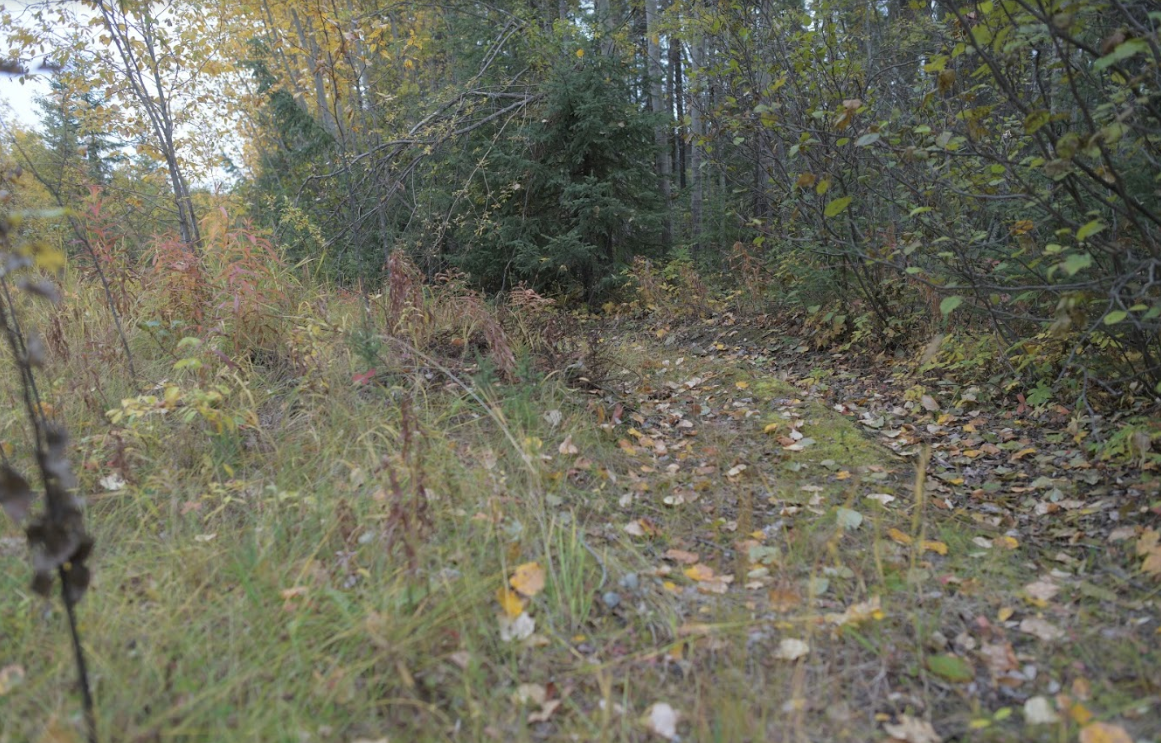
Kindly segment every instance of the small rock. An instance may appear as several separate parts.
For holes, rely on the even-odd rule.
[[[620,579],[619,584],[622,588],[628,591],[635,591],[639,585],[639,577],[637,573],[628,573]]]
[[[605,593],[602,597],[603,602],[610,608],[616,608],[621,602],[621,597],[619,593],[611,591]]]

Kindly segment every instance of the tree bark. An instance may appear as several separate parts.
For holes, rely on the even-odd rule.
[[[200,256],[200,232],[187,180],[184,176],[176,149],[175,132],[170,94],[164,84],[153,18],[146,13],[137,24],[132,24],[120,5],[116,8],[106,0],[95,0],[95,6],[99,11],[106,30],[122,61],[126,78],[149,123],[157,146],[165,163],[173,192],[180,238]],[[134,39],[131,31],[135,29],[141,38]],[[134,41],[139,43],[141,51],[135,51]]]
[[[687,150],[686,133],[684,120],[686,108],[683,75],[683,44],[678,38],[669,38],[669,71],[673,111],[676,118],[676,129],[673,137],[674,145],[673,169],[678,175],[678,187],[683,190],[687,187]]]
[[[671,189],[671,174],[669,154],[667,150],[669,123],[669,114],[666,109],[663,93],[663,73],[660,57],[660,41],[659,37],[657,0],[645,0],[646,29],[650,101],[652,113],[659,119],[654,128],[656,165],[658,173],[659,187],[663,200],[664,208],[663,241],[664,247],[668,248],[672,244]]]
[[[705,187],[705,161],[703,145],[701,141],[705,134],[704,113],[704,92],[691,90],[689,95],[690,127],[690,176],[691,194],[690,198],[691,230],[690,237],[694,254],[700,254],[702,249],[703,223],[703,206]],[[703,37],[690,46],[691,64],[694,70],[700,69],[704,63],[705,53],[705,41]]]

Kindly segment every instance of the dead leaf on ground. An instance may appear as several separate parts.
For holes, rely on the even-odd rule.
[[[1065,637],[1065,632],[1059,628],[1045,620],[1038,618],[1029,618],[1022,620],[1019,626],[1020,631],[1034,636],[1041,640],[1048,642],[1059,640]]]
[[[779,660],[794,661],[806,656],[810,651],[810,647],[808,643],[799,639],[787,638],[781,640],[778,648],[774,653],[774,657]]]
[[[884,730],[893,740],[905,743],[942,743],[942,739],[937,733],[931,723],[908,715],[900,715],[898,723],[884,725]]]
[[[659,702],[654,704],[650,707],[642,721],[645,727],[654,734],[667,740],[677,740],[677,726],[679,715],[668,703]]]
[[[500,637],[503,642],[510,642],[524,640],[531,637],[535,629],[535,621],[526,612],[514,618],[504,615],[498,617],[500,633]]]
[[[682,564],[691,565],[697,563],[700,558],[698,554],[678,549],[668,549],[664,555],[666,559]]]
[[[1133,743],[1131,736],[1119,725],[1101,722],[1093,722],[1082,729],[1079,737],[1080,743]]]
[[[1054,724],[1059,721],[1059,717],[1050,700],[1043,696],[1035,696],[1025,701],[1023,708],[1024,717],[1026,725],[1041,725]]]
[[[1040,606],[1044,606],[1056,596],[1060,590],[1060,586],[1050,580],[1043,578],[1032,583],[1027,584],[1024,589],[1031,602]]]

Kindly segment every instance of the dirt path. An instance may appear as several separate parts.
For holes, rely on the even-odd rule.
[[[1145,527],[1156,522],[1157,480],[1130,470],[1113,470],[1090,463],[1057,416],[1044,419],[981,407],[977,390],[925,388],[909,380],[844,368],[843,358],[806,353],[794,340],[751,329],[709,326],[689,332],[624,335],[610,342],[611,356],[622,369],[600,399],[609,446],[617,446],[624,468],[612,523],[590,539],[615,553],[633,548],[649,566],[639,572],[612,576],[603,599],[610,616],[625,620],[626,632],[596,654],[617,669],[627,697],[651,695],[681,714],[680,731],[693,740],[1014,740],[1101,740],[1154,739],[1161,734],[1155,577],[1143,574],[1135,546],[1150,541]],[[662,604],[676,614],[675,641],[661,646],[647,624]]]

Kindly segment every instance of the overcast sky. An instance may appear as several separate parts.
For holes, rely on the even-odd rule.
[[[26,78],[23,84],[15,77],[0,74],[0,102],[12,113],[11,117],[4,116],[23,128],[30,128],[38,126],[40,112],[34,101],[35,97],[46,95],[49,89],[47,78],[41,75]]]

